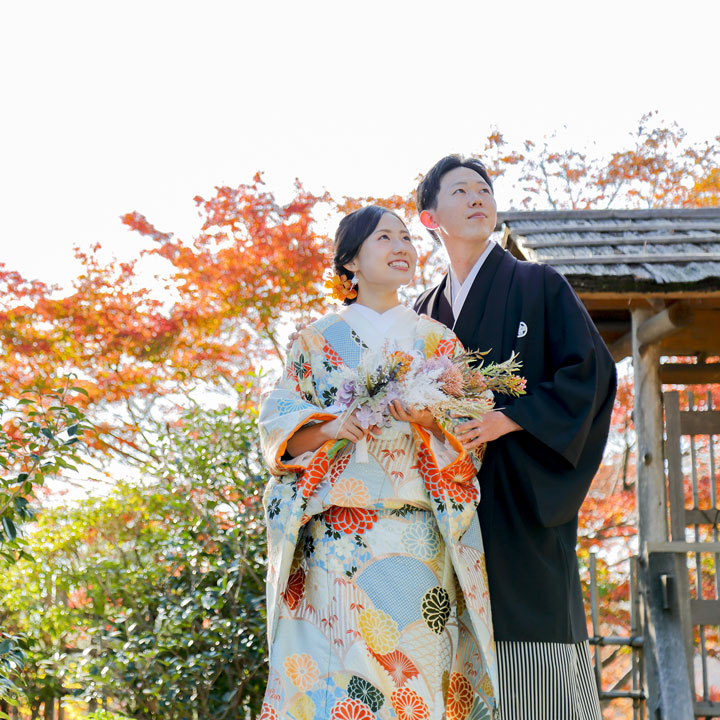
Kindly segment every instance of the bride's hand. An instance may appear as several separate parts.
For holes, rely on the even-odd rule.
[[[364,429],[356,417],[358,412],[356,409],[341,425],[341,416],[334,420],[324,423],[323,429],[328,439],[346,439],[352,442],[358,442],[370,432],[370,429]]]
[[[389,408],[391,415],[397,420],[412,423],[424,427],[432,432],[437,437],[442,438],[443,435],[432,413],[428,409],[406,408],[399,400],[395,400],[390,403]]]

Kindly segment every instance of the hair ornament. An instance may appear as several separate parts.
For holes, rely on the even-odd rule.
[[[357,297],[356,282],[356,278],[349,279],[345,274],[339,275],[331,270],[326,270],[324,277],[324,287],[327,292],[329,300],[337,304],[341,304],[347,299],[354,299]]]

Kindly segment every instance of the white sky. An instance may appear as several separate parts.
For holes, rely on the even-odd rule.
[[[0,21],[0,260],[29,277],[66,284],[75,270],[70,248],[98,241],[124,259],[135,255],[145,243],[123,228],[117,216],[137,209],[159,228],[189,237],[198,225],[193,195],[210,195],[214,185],[247,182],[258,169],[266,172],[267,184],[284,198],[296,176],[311,190],[328,189],[334,196],[408,192],[416,176],[449,151],[477,152],[494,125],[512,142],[561,130],[575,147],[594,142],[602,152],[620,148],[642,113],[656,109],[685,128],[694,140],[708,140],[720,133],[717,50],[720,7],[718,0],[492,1],[423,0],[266,2],[132,0],[44,1],[3,3]],[[502,209],[502,185],[496,191]]]

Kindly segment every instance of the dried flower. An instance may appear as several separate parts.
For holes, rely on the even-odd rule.
[[[464,386],[465,384],[463,374],[460,368],[456,365],[452,365],[440,376],[439,381],[444,392],[455,397],[462,397],[464,393]]]

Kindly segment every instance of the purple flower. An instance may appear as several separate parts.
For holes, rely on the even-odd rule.
[[[381,427],[384,423],[384,419],[382,413],[379,409],[373,409],[368,405],[364,405],[359,408],[356,416],[358,421],[364,429],[368,428],[375,425],[380,425]]]
[[[397,383],[393,381],[394,382],[389,383],[386,390],[386,394],[384,400],[384,409],[386,409],[393,400],[400,399],[401,395],[399,391],[399,387]]]
[[[353,382],[348,380],[344,380],[337,392],[336,400],[337,404],[348,408],[355,398],[355,386]]]

